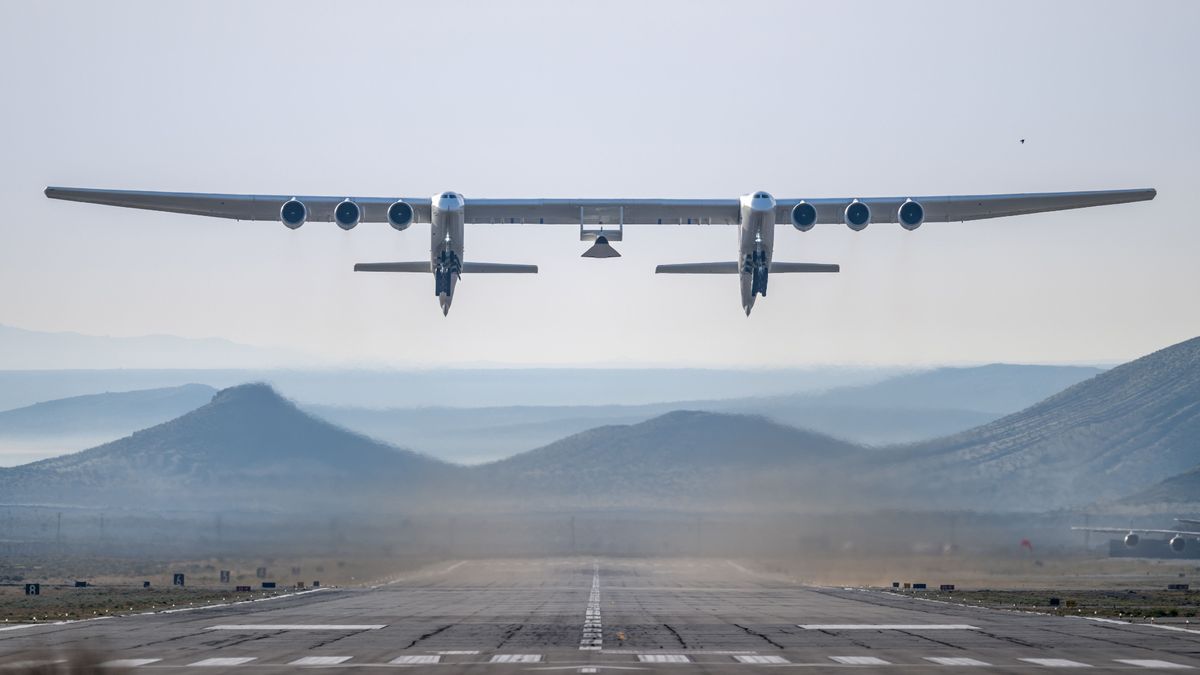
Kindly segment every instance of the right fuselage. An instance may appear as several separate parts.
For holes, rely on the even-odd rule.
[[[772,259],[775,224],[775,199],[768,193],[760,191],[740,197],[739,257],[742,305],[748,316],[758,295],[766,295],[770,264]]]

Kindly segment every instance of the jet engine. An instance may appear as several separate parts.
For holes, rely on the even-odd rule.
[[[871,211],[868,205],[856,199],[848,205],[844,211],[844,223],[851,229],[855,231],[861,231],[867,227],[870,223],[871,217]]]
[[[799,231],[806,232],[812,229],[817,222],[818,215],[815,207],[808,203],[801,201],[795,205],[791,211],[791,220],[794,227]]]
[[[1172,550],[1176,552],[1181,552],[1184,550],[1186,543],[1185,539],[1179,535],[1175,535],[1168,542]]]
[[[1126,547],[1133,548],[1137,546],[1140,540],[1140,538],[1138,534],[1131,532],[1124,537],[1124,543]]]
[[[404,231],[411,225],[414,219],[414,212],[412,206],[405,202],[400,200],[390,205],[387,212],[387,219],[392,228],[398,231]]]
[[[284,203],[280,210],[280,218],[283,224],[290,229],[296,229],[302,226],[306,221],[308,213],[306,206],[298,200],[293,198]]]
[[[900,225],[908,231],[912,231],[920,227],[925,218],[925,213],[921,204],[908,198],[898,209],[897,214],[897,219]]]
[[[345,199],[336,206],[334,210],[334,220],[339,227],[344,230],[350,230],[357,226],[361,218],[361,209],[358,204],[349,199]]]

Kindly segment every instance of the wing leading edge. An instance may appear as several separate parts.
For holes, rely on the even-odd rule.
[[[738,224],[740,217],[740,201],[736,199],[479,199],[466,201],[465,223],[564,224]],[[413,207],[415,222],[430,222],[431,214],[430,198],[279,195],[254,195],[137,191],[58,187],[47,187],[44,194],[52,199],[242,220],[277,220],[283,203],[294,197],[306,204],[309,221],[332,221],[335,206],[348,197],[362,207],[362,222],[387,222],[387,207],[401,198]],[[870,207],[872,223],[897,222],[897,209],[909,198],[922,204],[926,222],[965,221],[1151,200],[1157,195],[1154,189],[986,195],[865,198],[858,199]],[[853,198],[803,199],[817,209],[817,223],[843,223],[843,211]],[[801,198],[776,200],[776,222],[790,223],[791,211]]]

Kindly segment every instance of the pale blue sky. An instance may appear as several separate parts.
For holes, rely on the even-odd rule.
[[[35,329],[121,335],[161,333],[293,347],[321,362],[793,366],[836,363],[1082,362],[1122,360],[1200,333],[1200,227],[1194,214],[1199,173],[1200,2],[640,2],[115,2],[5,2],[0,5],[0,195],[6,208],[0,222],[0,323]],[[840,226],[778,231],[776,259],[842,263],[841,275],[777,277],[749,320],[742,314],[733,277],[654,277],[654,263],[731,259],[737,249],[730,227],[630,227],[618,261],[584,260],[572,226],[474,226],[467,231],[467,256],[474,260],[538,263],[540,276],[464,278],[449,318],[441,317],[430,277],[352,274],[356,261],[423,259],[429,250],[427,225],[398,234],[385,225],[364,225],[349,233],[319,222],[299,229],[52,202],[40,195],[45,184],[167,190],[420,196],[451,188],[471,197],[730,197],[759,188],[787,198],[1157,187],[1154,203],[963,224],[930,224],[913,233],[878,224],[857,235]]]

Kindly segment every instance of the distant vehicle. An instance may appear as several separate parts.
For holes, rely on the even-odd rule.
[[[1131,548],[1138,546],[1142,535],[1161,535],[1170,537],[1167,542],[1172,550],[1176,552],[1182,552],[1186,546],[1187,539],[1190,538],[1200,542],[1200,532],[1179,530],[1121,528],[1071,527],[1075,531],[1079,531],[1118,534],[1124,534],[1124,546]],[[1186,519],[1175,519],[1180,522],[1191,523],[1197,523]]]
[[[609,242],[621,240],[625,224],[730,224],[740,226],[738,257],[733,261],[658,265],[656,274],[728,274],[740,277],[742,306],[748,316],[758,295],[765,296],[770,273],[834,273],[841,270],[837,264],[778,262],[773,260],[774,225],[789,221],[798,231],[807,231],[819,224],[841,223],[858,232],[873,222],[897,223],[910,232],[925,223],[963,221],[1151,200],[1157,195],[1154,189],[968,196],[933,196],[870,198],[777,199],[762,190],[734,199],[481,199],[468,202],[457,192],[441,192],[427,199],[405,198],[213,194],[47,187],[47,198],[243,220],[279,220],[290,229],[297,229],[309,220],[334,222],[345,231],[363,222],[386,222],[400,232],[416,222],[432,224],[430,261],[365,263],[355,265],[355,271],[433,273],[436,294],[444,314],[448,313],[457,281],[462,274],[505,273],[537,273],[536,265],[466,262],[463,258],[464,223],[579,224],[581,240],[596,242],[583,257],[602,258],[619,256]]]

